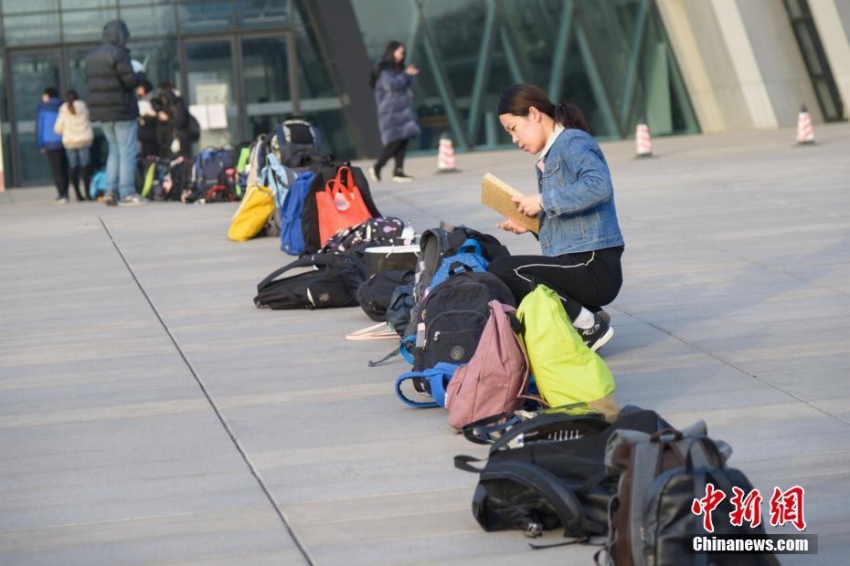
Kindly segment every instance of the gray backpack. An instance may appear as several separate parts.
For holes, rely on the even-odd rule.
[[[619,475],[617,494],[610,501],[608,517],[608,537],[605,548],[596,554],[597,564],[609,566],[689,566],[706,562],[718,566],[770,566],[779,564],[773,555],[689,554],[684,550],[692,535],[707,534],[703,527],[703,517],[692,513],[693,500],[705,497],[707,484],[711,483],[728,494],[712,513],[715,535],[753,535],[765,533],[763,526],[753,528],[745,523],[739,527],[730,523],[732,487],[738,487],[749,493],[754,487],[741,471],[725,466],[732,449],[727,443],[708,438],[705,422],[700,421],[683,431],[664,429],[651,435],[639,431],[617,430],[607,442],[605,462],[609,474]]]

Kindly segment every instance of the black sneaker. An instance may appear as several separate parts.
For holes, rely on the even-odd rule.
[[[103,198],[103,202],[108,206],[116,206],[117,202],[115,196],[112,192],[106,192]]]
[[[396,182],[412,182],[413,178],[406,175],[402,172],[398,172],[393,175],[392,180]]]
[[[375,168],[374,166],[370,167],[369,167],[368,171],[370,179],[373,182],[378,182],[381,180],[380,177],[380,171]]]
[[[607,343],[614,336],[614,331],[610,324],[603,319],[598,313],[596,313],[594,326],[588,329],[577,329],[585,344],[594,352],[595,352]]]

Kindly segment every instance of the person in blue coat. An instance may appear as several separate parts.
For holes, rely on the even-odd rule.
[[[48,87],[43,91],[41,104],[36,107],[36,140],[39,151],[47,156],[51,172],[58,195],[55,201],[56,204],[67,204],[68,200],[69,176],[67,158],[61,135],[56,133],[54,129],[63,101],[60,99],[58,90],[54,87]]]
[[[370,178],[374,181],[381,180],[381,170],[390,158],[394,158],[395,166],[392,180],[398,182],[408,182],[413,179],[406,175],[403,169],[405,153],[410,139],[418,136],[420,132],[412,102],[412,91],[413,77],[419,74],[418,66],[411,64],[405,67],[404,63],[406,54],[404,44],[394,40],[388,43],[382,56],[372,69],[370,84],[375,91],[379,129],[384,146],[378,160],[369,170]]]

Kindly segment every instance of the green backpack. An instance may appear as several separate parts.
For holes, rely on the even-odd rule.
[[[539,285],[522,299],[516,315],[522,324],[521,338],[529,359],[531,371],[542,399],[550,406],[555,407],[579,403],[585,403],[609,417],[615,415],[618,409],[613,398],[615,384],[611,371],[599,355],[589,349],[569,320],[559,297],[553,290],[543,285]]]

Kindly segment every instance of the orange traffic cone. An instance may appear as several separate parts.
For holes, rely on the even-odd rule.
[[[452,139],[448,133],[444,132],[441,136],[439,141],[438,158],[437,173],[456,172],[456,161],[454,152]]]
[[[636,157],[642,158],[643,157],[652,157],[652,145],[649,130],[643,119],[637,125],[635,137],[636,145]]]
[[[800,113],[798,115],[798,120],[796,138],[797,144],[813,144],[815,140],[814,132],[810,116],[805,105],[801,105]]]

